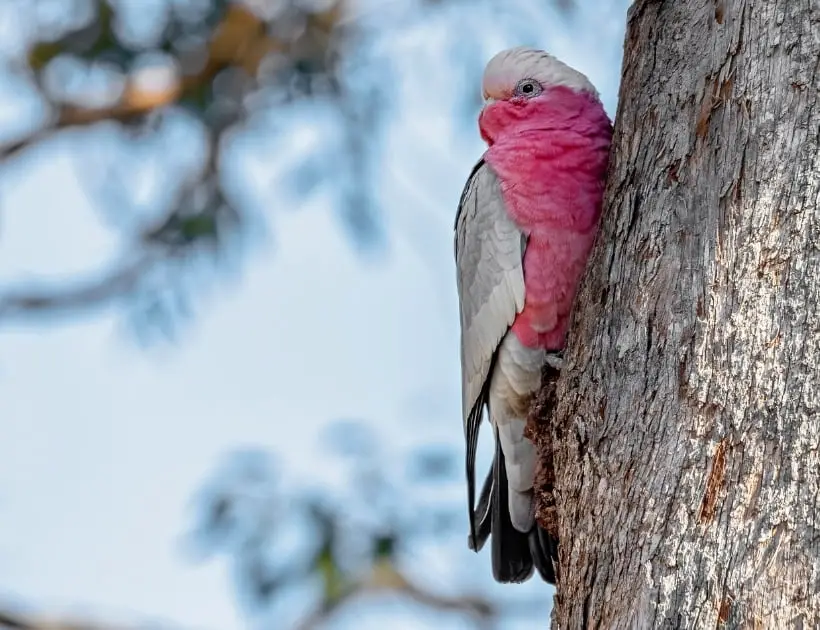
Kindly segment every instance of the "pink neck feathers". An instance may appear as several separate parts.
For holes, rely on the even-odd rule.
[[[572,303],[592,245],[600,216],[612,128],[604,109],[596,97],[557,86],[530,101],[512,99],[495,103],[484,109],[479,122],[482,134],[489,146],[484,158],[498,175],[505,202],[511,216],[529,237],[523,263],[526,289],[525,306],[514,322],[511,330],[525,346],[552,349],[563,348]]]
[[[510,101],[496,103],[488,107],[480,118],[481,135],[492,140],[484,157],[500,177],[503,192],[512,216],[525,230],[537,232],[541,225],[586,232],[597,224],[612,128],[611,124],[600,102],[591,94],[579,93],[563,87],[554,87],[529,103]]]

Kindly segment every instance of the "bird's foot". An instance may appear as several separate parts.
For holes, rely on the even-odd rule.
[[[561,371],[564,366],[564,360],[562,351],[553,351],[547,353],[545,357],[545,363],[554,369]]]

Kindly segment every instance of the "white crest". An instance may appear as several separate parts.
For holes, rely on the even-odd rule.
[[[558,86],[563,86],[579,92],[586,92],[598,97],[598,92],[585,75],[542,50],[521,46],[498,52],[488,63],[485,69],[482,83],[484,98],[493,100],[495,94],[512,91],[519,80],[527,78],[535,79],[546,88]]]

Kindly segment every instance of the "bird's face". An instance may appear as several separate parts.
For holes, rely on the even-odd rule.
[[[503,132],[522,120],[529,120],[547,110],[545,106],[554,88],[565,88],[577,92],[587,92],[597,97],[597,93],[587,77],[543,51],[530,48],[520,47],[500,52],[487,63],[482,82],[484,105],[479,117],[479,126],[482,138],[491,146]]]

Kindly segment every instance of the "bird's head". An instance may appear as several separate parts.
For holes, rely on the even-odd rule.
[[[527,47],[516,47],[499,52],[488,63],[483,74],[482,87],[484,106],[479,117],[479,125],[483,139],[491,146],[501,133],[520,121],[531,121],[548,112],[550,100],[555,100],[556,93],[585,96],[599,99],[598,94],[593,85],[584,74],[572,68],[544,51]]]

